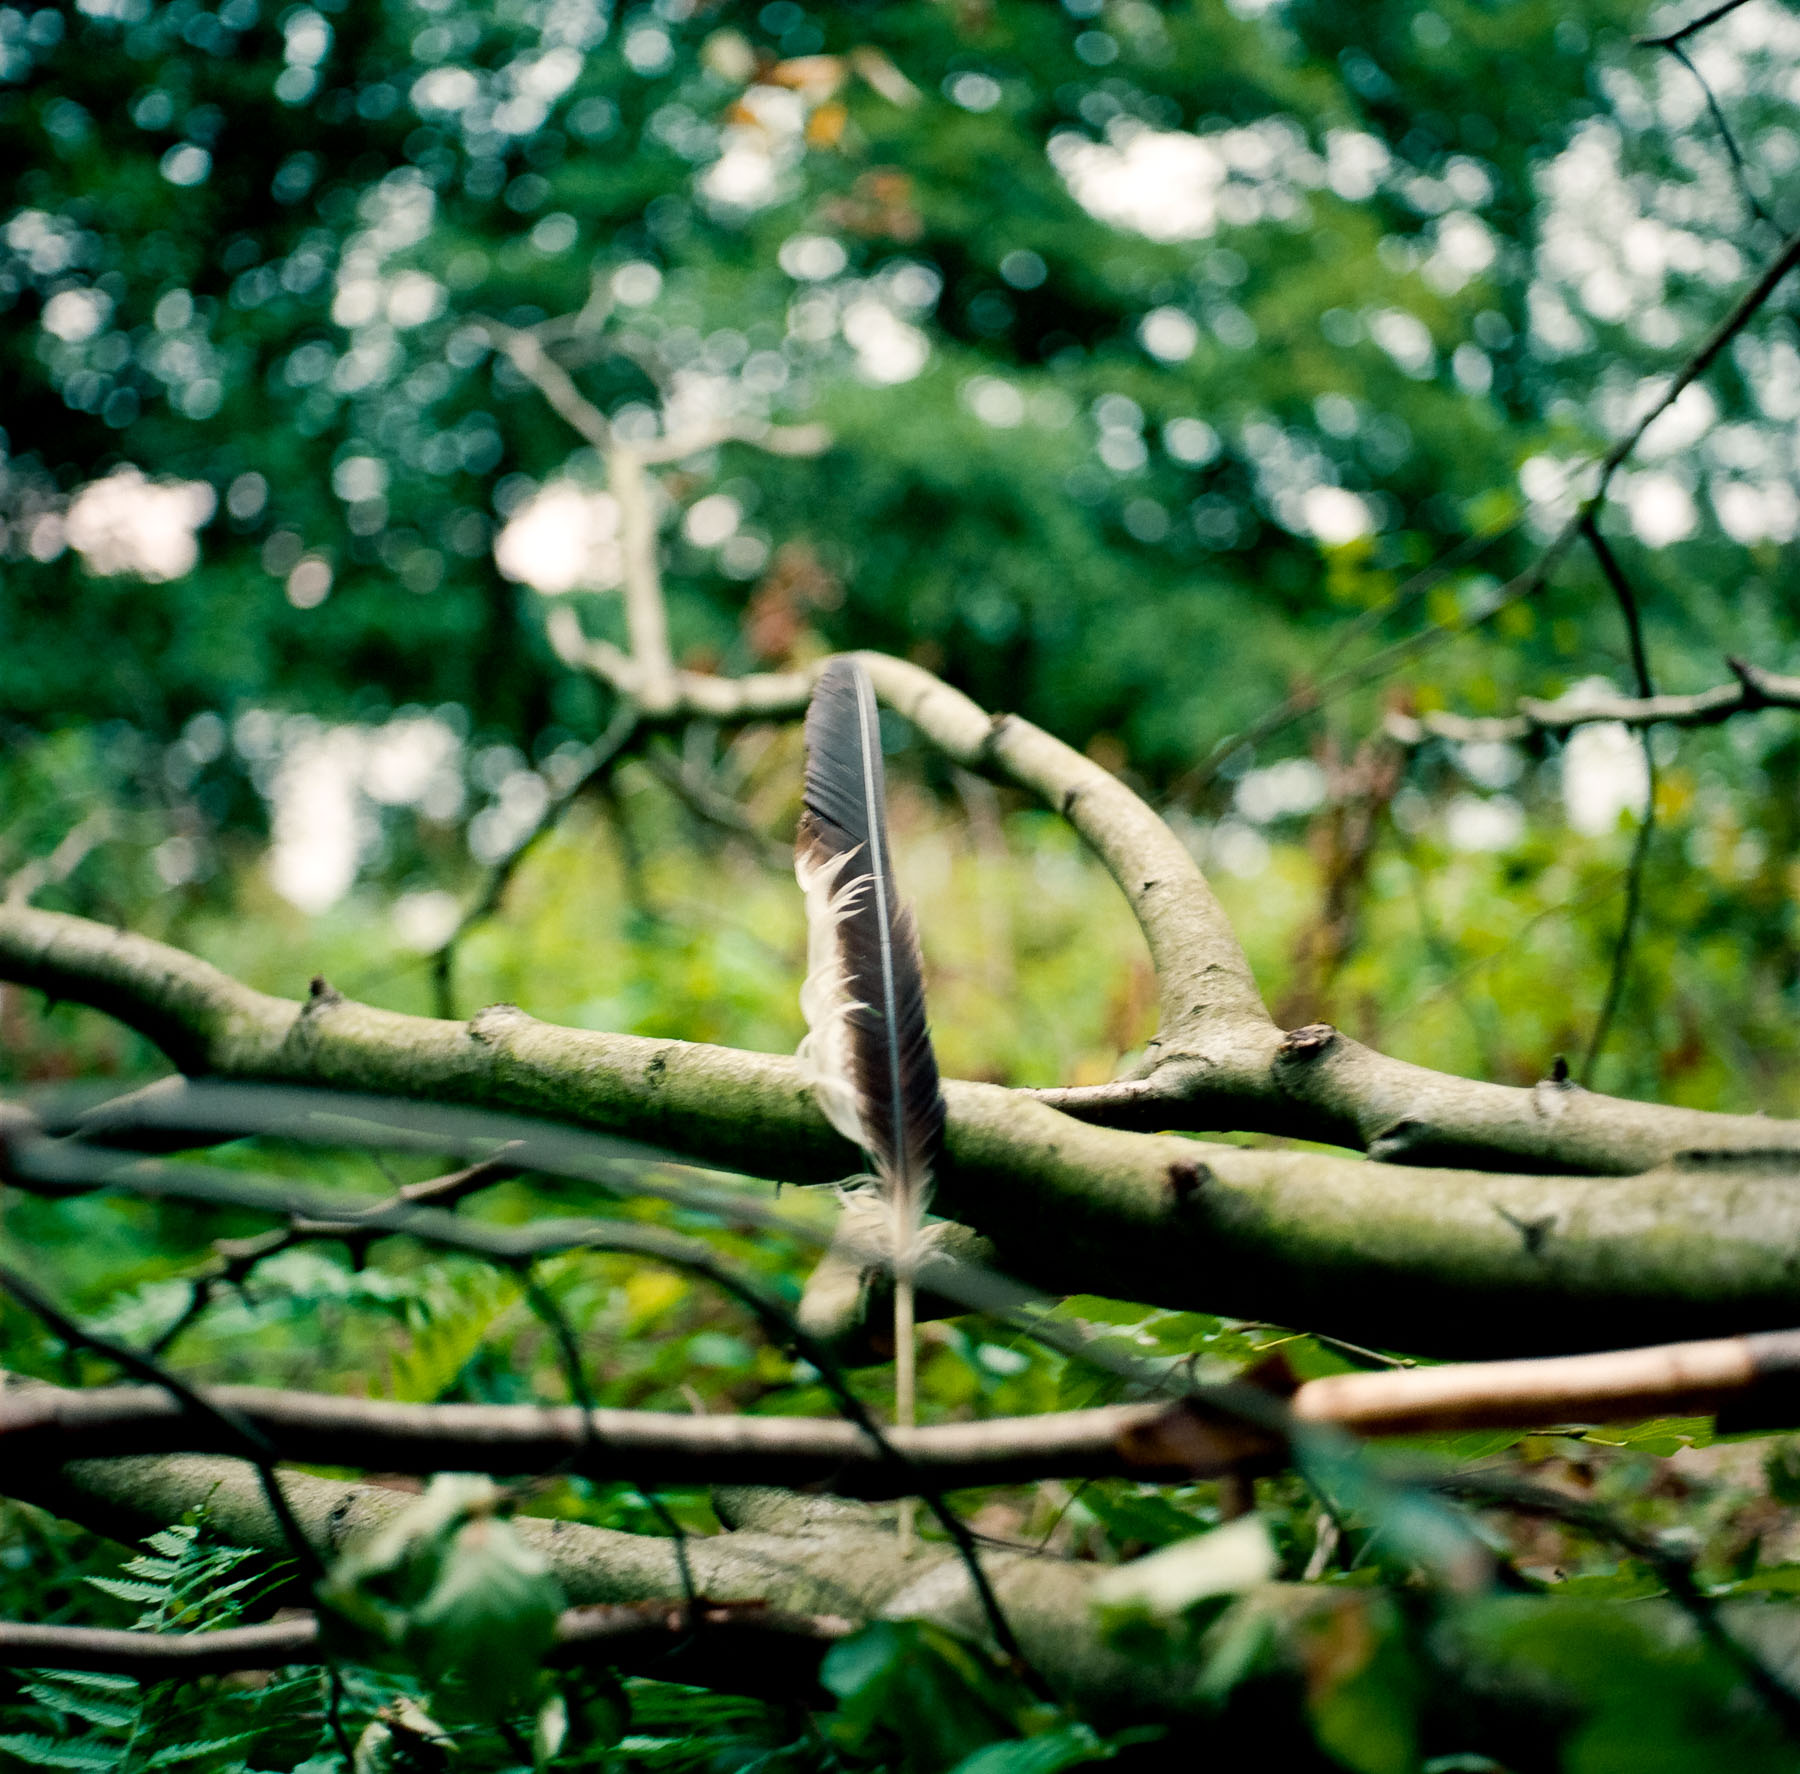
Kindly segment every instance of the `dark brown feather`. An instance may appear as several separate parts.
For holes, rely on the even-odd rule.
[[[805,726],[808,757],[798,849],[817,866],[849,853],[842,879],[867,876],[837,926],[838,951],[849,996],[855,1004],[848,1017],[850,1069],[865,1146],[873,1168],[916,1216],[941,1152],[945,1112],[927,1022],[920,952],[912,914],[899,903],[886,830],[885,793],[877,704],[867,674],[857,662],[841,657],[828,663],[815,687]]]

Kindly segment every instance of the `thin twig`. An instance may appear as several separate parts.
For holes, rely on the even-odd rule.
[[[697,819],[745,842],[765,866],[786,868],[791,864],[791,846],[779,844],[759,829],[746,810],[665,747],[653,743],[644,753],[643,763],[664,787]]]
[[[518,1270],[530,1307],[551,1332],[570,1395],[580,1412],[582,1445],[590,1451],[600,1444],[595,1401],[588,1384],[579,1345],[566,1314],[541,1281],[533,1264],[525,1263]],[[691,1621],[700,1600],[688,1553],[687,1532],[656,1490],[634,1478],[627,1478],[630,1485],[672,1539],[678,1582],[686,1613]]]
[[[1779,229],[1774,218],[1759,200],[1750,184],[1748,166],[1711,86],[1678,40],[1663,45],[1697,82],[1702,92],[1706,106],[1725,150],[1738,189],[1753,219],[1772,229]]]
[[[7,905],[25,905],[45,886],[59,884],[68,879],[92,851],[115,835],[113,815],[108,808],[99,808],[84,817],[66,833],[46,856],[25,863],[6,880],[0,899]]]
[[[1638,47],[1653,48],[1672,48],[1689,37],[1705,29],[1739,8],[1746,0],[1720,0],[1720,3],[1671,32],[1658,36],[1638,36],[1632,40]]]
[[[1735,681],[1699,692],[1638,697],[1587,694],[1559,702],[1522,698],[1514,716],[1463,716],[1433,711],[1422,715],[1390,713],[1383,724],[1389,737],[1403,745],[1418,746],[1433,738],[1458,743],[1517,743],[1538,734],[1560,736],[1586,725],[1609,722],[1639,729],[1662,725],[1683,728],[1719,725],[1740,715],[1771,709],[1800,710],[1800,678],[1779,674],[1734,657],[1726,659]]]
[[[1557,1520],[1600,1540],[1610,1542],[1649,1567],[1665,1585],[1673,1602],[1688,1616],[1701,1636],[1735,1666],[1791,1739],[1800,1740],[1800,1696],[1752,1650],[1724,1627],[1715,1599],[1695,1580],[1692,1559],[1627,1525],[1604,1508],[1504,1474],[1476,1472],[1423,1480],[1429,1487],[1460,1498]]]
[[[250,1238],[214,1241],[216,1267],[192,1279],[189,1299],[181,1312],[149,1346],[145,1353],[152,1359],[160,1359],[185,1331],[199,1320],[221,1285],[241,1291],[261,1262],[295,1247],[309,1236],[321,1236],[319,1229],[296,1217],[285,1229],[276,1229]],[[521,1169],[504,1161],[510,1144],[493,1157],[437,1177],[402,1186],[379,1208],[402,1205],[452,1207],[474,1193],[518,1176]],[[339,1236],[356,1251],[365,1251],[372,1234],[360,1233],[351,1221],[323,1236]]]
[[[1255,746],[1295,723],[1336,703],[1350,693],[1388,675],[1403,664],[1447,641],[1475,631],[1506,609],[1536,596],[1576,539],[1580,515],[1571,518],[1535,561],[1503,586],[1474,613],[1449,623],[1435,623],[1382,649],[1353,666],[1347,667],[1290,696],[1266,715],[1214,746],[1206,761],[1179,779],[1171,791],[1171,798],[1188,805],[1214,781],[1226,760],[1244,746]]]
[[[506,857],[492,867],[479,895],[444,941],[428,958],[438,1015],[447,1020],[454,1019],[453,972],[458,947],[471,929],[496,913],[513,878],[530,853],[554,830],[571,805],[613,768],[638,731],[640,715],[632,702],[621,701],[606,729],[582,754],[579,768],[568,788],[550,799],[535,825]]]
[[[0,1265],[0,1287],[51,1329],[68,1346],[86,1348],[148,1384],[162,1388],[188,1412],[215,1425],[255,1468],[269,1507],[298,1565],[316,1577],[324,1575],[325,1563],[296,1520],[274,1472],[276,1453],[264,1435],[238,1413],[215,1405],[174,1373],[139,1352],[79,1325],[10,1266]]]
[[[1592,1088],[1595,1070],[1622,1001],[1642,907],[1644,882],[1654,834],[1657,768],[1650,732],[1646,726],[1638,731],[1646,775],[1646,801],[1638,825],[1627,875],[1625,905],[1613,951],[1605,996],[1585,1050],[1578,1075],[1583,1088]],[[1616,598],[1625,628],[1638,698],[1649,702],[1656,694],[1644,639],[1641,614],[1636,594],[1618,559],[1599,529],[1597,514],[1590,508],[1584,515],[1583,533]]]

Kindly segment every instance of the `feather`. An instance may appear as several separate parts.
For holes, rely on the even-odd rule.
[[[815,687],[806,722],[808,760],[795,870],[808,904],[810,970],[800,999],[810,1028],[798,1056],[822,1109],[835,1127],[865,1151],[881,1193],[895,1208],[896,1260],[913,1257],[942,1141],[945,1112],[927,1026],[919,946],[911,914],[898,900],[886,830],[884,778],[876,701],[867,674],[854,660],[840,658],[829,663]]]
[[[810,968],[800,996],[809,1031],[798,1052],[801,1067],[826,1118],[864,1152],[874,1177],[846,1201],[859,1225],[877,1213],[895,1278],[897,1416],[905,1423],[912,1415],[912,1282],[930,1239],[923,1222],[943,1141],[944,1106],[927,1025],[921,960],[913,918],[897,897],[885,819],[885,785],[876,699],[865,669],[847,657],[828,663],[815,686],[804,729],[808,755],[795,872],[807,903]]]

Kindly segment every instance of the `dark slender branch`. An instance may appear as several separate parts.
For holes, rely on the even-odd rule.
[[[1681,366],[1662,395],[1627,434],[1615,443],[1603,459],[1597,488],[1585,503],[1588,509],[1597,509],[1604,499],[1612,477],[1637,446],[1650,426],[1679,398],[1686,388],[1703,376],[1730,342],[1745,328],[1800,259],[1800,231],[1790,237],[1727,314]]]
[[[154,1682],[323,1662],[328,1659],[318,1617],[309,1614],[281,1621],[202,1632],[146,1632],[0,1621],[0,1667],[116,1673]],[[567,1665],[594,1661],[632,1666],[653,1663],[701,1635],[725,1645],[758,1645],[783,1651],[803,1664],[855,1629],[852,1622],[836,1616],[795,1614],[758,1605],[709,1604],[693,1612],[677,1601],[586,1606],[567,1610],[559,1617],[550,1662]]]
[[[1645,644],[1640,606],[1636,594],[1614,552],[1599,529],[1597,513],[1591,509],[1583,513],[1583,535],[1601,568],[1618,605],[1625,628],[1637,697],[1644,702],[1654,700],[1656,693]]]
[[[640,715],[634,704],[622,700],[607,727],[583,754],[573,781],[564,791],[552,797],[532,829],[506,857],[492,867],[479,895],[463,914],[451,934],[428,958],[438,1014],[446,1019],[454,1016],[453,973],[457,950],[469,931],[492,916],[498,909],[515,875],[526,859],[557,826],[572,803],[609,773],[639,731]]]
[[[316,1577],[324,1574],[323,1562],[298,1525],[275,1473],[276,1452],[258,1428],[226,1407],[217,1406],[181,1378],[137,1351],[82,1327],[9,1266],[0,1266],[0,1287],[45,1324],[70,1347],[84,1347],[150,1385],[160,1389],[183,1410],[227,1439],[227,1450],[247,1458],[255,1468],[270,1509],[298,1566]]]
[[[533,1264],[524,1264],[519,1271],[531,1309],[550,1330],[570,1395],[579,1413],[581,1453],[589,1461],[604,1447],[595,1407],[575,1333],[557,1301],[543,1285]],[[627,1479],[643,1504],[651,1511],[672,1542],[677,1577],[684,1608],[691,1618],[699,1600],[687,1547],[687,1532],[659,1494],[636,1476]]]
[[[1592,1537],[1615,1545],[1650,1568],[1704,1640],[1733,1665],[1790,1737],[1800,1742],[1800,1696],[1742,1640],[1725,1628],[1716,1601],[1695,1581],[1692,1558],[1625,1524],[1604,1507],[1499,1473],[1461,1473],[1424,1482],[1448,1495],[1559,1521]]]
[[[1672,48],[1738,9],[1746,0],[1721,0],[1718,4],[1673,31],[1657,36],[1639,36],[1633,39],[1636,46],[1648,48]]]
[[[1214,746],[1206,761],[1173,784],[1170,798],[1188,805],[1215,779],[1225,760],[1244,745],[1256,745],[1312,714],[1327,708],[1356,690],[1391,674],[1404,664],[1448,640],[1477,630],[1504,610],[1538,595],[1578,535],[1580,514],[1570,520],[1531,565],[1507,583],[1477,611],[1448,623],[1435,623],[1292,695],[1267,714]]]
[[[1602,1007],[1591,1032],[1578,1073],[1583,1088],[1592,1088],[1594,1073],[1622,1001],[1642,907],[1645,876],[1654,836],[1657,766],[1648,727],[1640,727],[1639,735],[1646,775],[1646,800],[1636,833],[1626,879],[1625,905],[1614,947]],[[1655,694],[1637,596],[1619,561],[1599,529],[1597,513],[1590,507],[1584,515],[1583,533],[1617,601],[1625,628],[1637,695],[1641,702],[1653,701]]]
[[[1753,219],[1772,229],[1779,229],[1775,220],[1758,198],[1750,185],[1747,164],[1710,84],[1677,39],[1662,45],[1688,72],[1700,87],[1707,108],[1728,158],[1738,190]]]

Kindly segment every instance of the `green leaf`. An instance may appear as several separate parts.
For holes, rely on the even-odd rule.
[[[1621,1447],[1660,1457],[1671,1455],[1686,1447],[1706,1447],[1714,1440],[1712,1416],[1659,1418],[1636,1424],[1596,1426],[1583,1431],[1583,1440],[1604,1446]]]
[[[546,1561],[522,1542],[510,1523],[489,1517],[466,1523],[449,1548],[432,1588],[411,1613],[404,1641],[436,1680],[454,1682],[458,1700],[479,1716],[494,1718],[525,1703],[552,1639],[564,1596]]]
[[[1668,1616],[1554,1595],[1541,1597],[1494,1597],[1463,1608],[1452,1625],[1457,1642],[1499,1681],[1534,1683],[1561,1696],[1571,1718],[1561,1757],[1568,1774],[1688,1774],[1697,1769],[1729,1768],[1735,1774],[1792,1774],[1793,1750],[1763,1708],[1748,1705],[1737,1667]]]
[[[1280,1564],[1266,1520],[1254,1513],[1220,1528],[1179,1541],[1106,1573],[1092,1586],[1093,1603],[1106,1615],[1135,1614],[1170,1620],[1204,1599],[1241,1592],[1272,1580]]]
[[[833,1646],[821,1665],[820,1682],[839,1699],[839,1710],[825,1723],[828,1734],[842,1747],[859,1756],[896,1761],[904,1770],[933,1771],[951,1766],[994,1740],[1015,1737],[1034,1713],[1032,1698],[996,1670],[977,1648],[925,1623],[879,1621]]]
[[[252,1740],[255,1733],[237,1733],[229,1737],[169,1745],[153,1752],[145,1766],[152,1769],[174,1766],[222,1754],[238,1748]]]
[[[1113,1752],[1088,1725],[1076,1724],[1033,1737],[987,1745],[959,1761],[950,1774],[1057,1774],[1061,1770],[1111,1758]]]
[[[166,1600],[169,1593],[167,1585],[126,1579],[95,1576],[86,1579],[91,1586],[117,1598],[147,1605],[157,1605]]]
[[[1311,1622],[1303,1640],[1307,1672],[1307,1713],[1320,1746],[1355,1774],[1411,1774],[1417,1763],[1418,1721],[1422,1684],[1415,1660],[1403,1640],[1400,1614],[1382,1597],[1341,1592],[1338,1604]]]
[[[85,1695],[63,1686],[32,1682],[25,1687],[24,1692],[52,1710],[70,1715],[98,1727],[117,1730],[128,1727],[140,1709],[135,1701],[129,1704],[113,1704]]]
[[[1100,1523],[1115,1544],[1135,1541],[1154,1549],[1188,1538],[1215,1525],[1210,1508],[1200,1515],[1192,1508],[1184,1508],[1159,1491],[1104,1481],[1091,1484],[1082,1491],[1078,1506]]]

